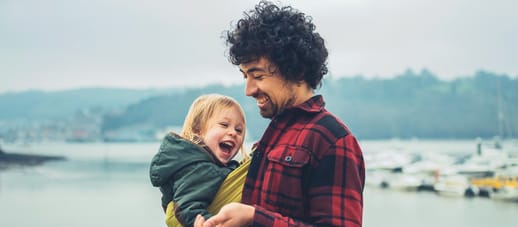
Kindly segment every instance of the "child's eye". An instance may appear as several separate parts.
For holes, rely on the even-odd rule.
[[[229,124],[225,122],[220,122],[219,124],[224,127],[228,127]]]
[[[243,131],[243,129],[241,128],[237,128],[235,129],[237,133],[238,132],[240,135]]]

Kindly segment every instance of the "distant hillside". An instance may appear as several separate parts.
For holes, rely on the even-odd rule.
[[[242,105],[245,110],[248,123],[249,136],[258,137],[262,134],[262,130],[266,127],[268,121],[259,117],[254,99],[244,96],[244,87],[241,85],[230,86],[216,85],[212,85],[204,87],[189,89],[182,93],[151,97],[134,104],[128,106],[124,112],[116,114],[106,115],[103,120],[102,131],[106,131],[129,128],[133,125],[145,125],[149,128],[163,128],[169,126],[182,126],[184,119],[189,107],[196,98],[203,94],[214,93],[218,93],[230,96],[236,99]]]
[[[414,137],[423,138],[474,138],[478,137],[489,138],[498,135],[505,137],[518,137],[518,79],[512,79],[506,76],[480,72],[471,77],[461,78],[448,82],[439,80],[429,72],[423,71],[418,74],[409,71],[404,74],[389,80],[374,79],[368,80],[360,78],[342,79],[327,84],[327,88],[322,91],[327,97],[328,108],[344,119],[356,134],[365,138],[410,138]]]
[[[51,92],[35,91],[8,93],[0,94],[0,121],[32,120],[32,121],[53,119],[53,120],[65,118],[70,116],[75,112],[79,110],[88,108],[121,109],[125,108],[129,104],[137,102],[148,97],[173,93],[174,91],[166,89],[159,90],[153,89],[142,90],[128,89],[100,88],[86,88],[80,89]]]
[[[471,138],[480,137],[487,138],[499,135],[516,137],[518,133],[518,79],[512,79],[505,75],[498,75],[486,72],[478,72],[473,77],[460,78],[453,81],[442,81],[425,69],[419,73],[409,71],[392,79],[366,79],[362,77],[333,79],[326,79],[322,88],[316,92],[325,96],[327,108],[341,118],[360,139],[404,138]],[[190,104],[198,95],[208,93],[220,93],[232,96],[242,103],[247,116],[249,134],[253,140],[259,139],[268,122],[260,117],[254,99],[244,96],[244,85],[237,85],[228,87],[215,85],[201,88],[194,88],[178,94],[151,97],[130,105],[122,113],[104,116],[102,131],[108,131],[135,125],[147,125],[151,127],[162,128],[168,125],[181,125]]]

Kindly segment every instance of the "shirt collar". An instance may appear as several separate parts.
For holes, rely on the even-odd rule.
[[[298,109],[302,110],[306,112],[321,112],[325,105],[322,95],[316,95],[305,101],[305,102],[293,107],[293,109]]]
[[[304,102],[300,104],[284,110],[284,111],[272,118],[272,121],[277,121],[285,117],[286,116],[292,116],[294,113],[299,112],[312,113],[316,113],[320,112],[324,109],[325,103],[322,96],[320,95],[315,95],[309,99]]]

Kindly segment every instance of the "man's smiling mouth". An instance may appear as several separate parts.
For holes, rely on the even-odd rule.
[[[262,96],[258,98],[256,98],[258,104],[262,105],[269,101],[269,98],[266,96]]]

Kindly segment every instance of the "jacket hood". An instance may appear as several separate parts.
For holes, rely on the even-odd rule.
[[[165,136],[158,152],[152,159],[150,169],[150,175],[151,183],[156,187],[164,185],[169,180],[180,170],[186,166],[196,162],[214,162],[214,160],[208,151],[202,147],[191,142],[174,133],[170,133]]]

